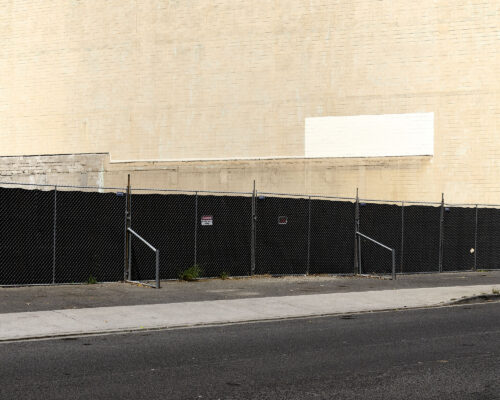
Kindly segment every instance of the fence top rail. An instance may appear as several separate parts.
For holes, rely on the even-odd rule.
[[[281,193],[271,192],[263,192],[259,191],[258,190],[257,195],[284,196],[293,197],[314,198],[323,198],[332,199],[349,200],[353,201],[357,200],[353,197],[342,197],[338,196],[320,195],[314,194],[316,195],[302,194]]]
[[[0,187],[5,186],[18,186],[41,187],[59,189],[57,188],[78,189],[109,190],[126,192],[128,188],[124,187],[90,186],[74,185],[60,185],[36,183],[12,182],[6,182],[0,181]],[[253,192],[237,191],[207,190],[175,189],[149,188],[132,188],[132,192],[143,191],[155,192],[178,193],[205,194],[228,194],[252,196]],[[355,197],[334,196],[314,194],[287,193],[271,192],[265,192],[257,191],[256,195],[280,196],[310,198],[317,198],[332,199],[350,201],[356,201]],[[365,203],[377,203],[394,204],[408,206],[415,204],[440,206],[442,202],[424,201],[398,200],[359,198],[359,201]],[[500,208],[500,204],[488,203],[443,203],[447,207],[491,207]]]
[[[165,189],[143,188],[137,188],[131,187],[132,192],[142,191],[157,192],[171,192],[182,193],[201,194],[205,193],[214,194],[229,194],[248,195],[252,195],[252,192],[227,191],[222,191],[200,190],[194,190],[172,189]]]
[[[448,207],[467,207],[471,208],[478,207],[496,207],[500,208],[500,204],[496,204],[478,203],[464,203],[458,204],[450,203],[445,203],[445,206]]]
[[[359,201],[362,202],[368,202],[387,203],[402,204],[406,205],[417,204],[424,204],[441,205],[441,202],[423,201],[414,201],[404,200],[406,201],[398,200],[394,200],[374,199],[368,199],[360,198]]]

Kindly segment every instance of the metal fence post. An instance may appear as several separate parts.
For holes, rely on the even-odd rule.
[[[476,205],[475,210],[475,230],[474,249],[474,271],[477,271],[477,245],[478,225],[478,205]]]
[[[256,267],[256,217],[256,188],[255,179],[253,185],[251,208],[251,219],[252,217],[251,226],[251,262],[250,275],[254,275]]]
[[[354,273],[355,275],[359,273],[360,269],[359,248],[360,246],[359,237],[357,234],[359,231],[359,202],[358,187],[356,190],[355,214],[355,226],[354,249]]]
[[[132,280],[132,245],[131,247],[132,239],[132,235],[128,232],[131,227],[132,212],[131,201],[131,193],[130,174],[128,175],[127,198],[127,233],[126,231],[127,237],[127,264],[128,270],[127,272],[128,276],[128,280]]]
[[[197,241],[198,221],[198,192],[195,192],[195,212],[194,241],[194,265],[197,265]]]
[[[54,206],[53,227],[53,255],[52,276],[52,283],[55,284],[56,266],[56,238],[57,216],[57,186],[55,186],[54,189]]]
[[[444,193],[442,193],[442,197],[440,213],[440,224],[439,245],[439,272],[443,272],[443,249],[444,227]]]
[[[128,229],[127,231],[128,225],[128,191],[125,195],[124,219],[124,276],[123,278],[125,282],[128,278],[127,273],[128,275]]]
[[[401,225],[402,223],[401,230],[401,237],[400,264],[400,271],[402,274],[403,270],[403,265],[404,245],[404,202],[403,200],[401,207]]]
[[[130,173],[128,179],[126,195],[125,202],[125,240],[124,263],[124,280],[131,280],[131,277],[129,273],[129,249],[130,251],[129,245],[130,237],[128,229],[130,228],[130,218],[129,211],[130,201]]]
[[[310,246],[311,226],[311,196],[309,196],[308,203],[308,226],[307,245],[307,260],[306,275],[309,275],[310,271]]]

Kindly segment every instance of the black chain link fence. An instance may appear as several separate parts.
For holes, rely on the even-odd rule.
[[[402,250],[400,250],[400,265],[399,272],[408,273],[431,272],[439,272],[440,234],[440,220],[441,210],[440,206],[405,203],[403,207],[403,226],[403,241]]]
[[[196,245],[196,263],[201,269],[203,276],[211,277],[224,276],[248,276],[251,272],[251,240],[252,224],[251,203],[252,199],[250,195],[242,196],[206,194],[197,194]]]
[[[476,228],[476,207],[454,207],[446,205],[444,209],[443,224],[443,260],[442,271],[456,271],[473,270],[475,266]]]
[[[396,250],[396,260],[400,259],[400,254],[402,230],[401,207],[393,204],[385,204],[370,202],[360,202],[359,208],[360,220],[360,232],[378,241],[391,248]],[[362,237],[360,237],[360,264],[361,268],[360,273],[365,274],[390,274],[392,267],[392,255],[390,251]]]
[[[476,261],[476,268],[479,270],[496,269],[500,269],[500,242],[498,238],[500,234],[500,206],[495,207],[491,206],[482,206],[477,209],[477,242],[474,254]]]
[[[133,191],[131,198],[131,225],[133,230],[154,246],[160,250],[160,279],[175,279],[184,270],[195,264],[194,248],[196,195],[192,194],[163,193],[147,191]],[[155,280],[155,272],[154,253],[138,239],[132,239],[132,280]]]
[[[308,198],[292,197],[271,197],[262,192],[256,200],[256,274],[288,275],[297,274],[306,274],[308,259],[309,203]]]
[[[131,225],[135,231],[151,244],[160,250],[160,279],[176,279],[193,266],[199,268],[199,277],[235,276],[246,276],[250,275],[251,255],[251,200],[251,195],[242,194],[238,196],[219,193],[192,192],[180,194],[175,192],[157,192],[147,189],[143,190],[135,190],[131,200],[132,208]],[[154,280],[151,250],[137,240],[132,240],[132,280]],[[144,271],[140,274],[140,267],[136,264],[141,260],[148,263],[148,274]]]
[[[176,279],[191,267],[199,268],[199,277],[248,276],[254,274],[288,275],[321,274],[391,274],[392,254],[387,248],[394,249],[397,273],[408,273],[500,269],[500,244],[496,239],[500,234],[500,206],[396,202],[266,193],[232,193],[133,189],[131,197],[129,226],[154,248],[160,250],[159,279]],[[55,284],[131,280],[144,282],[156,280],[156,252],[136,236],[130,234],[130,254],[127,258],[127,189],[107,188],[60,187],[38,185],[4,184],[0,188],[0,285]],[[360,234],[356,240],[356,208],[359,212],[358,224]]]
[[[310,200],[311,211],[310,226],[310,242],[309,273],[314,274],[353,274],[354,256],[353,244],[355,239],[354,212],[354,203],[347,201],[341,201],[315,197]]]
[[[0,285],[15,285],[119,281],[124,278],[124,226],[125,192],[96,192],[97,188],[59,188],[52,186],[20,186],[12,188],[6,187],[0,188]]]
[[[130,235],[130,248],[132,249],[129,260],[130,264],[130,276],[127,276],[129,281],[141,282],[153,285],[156,280],[156,253],[141,240],[134,235]],[[164,271],[160,271],[160,277],[164,275]]]
[[[54,233],[54,191],[45,190],[36,187],[32,190],[25,190],[21,188],[0,188],[0,285],[46,284],[53,283]]]
[[[124,274],[124,242],[125,238],[124,223],[125,202],[126,198],[123,193],[102,193],[81,189],[77,191],[70,191],[58,189],[56,193],[56,210],[55,283],[73,283],[98,281],[103,282],[123,280]]]

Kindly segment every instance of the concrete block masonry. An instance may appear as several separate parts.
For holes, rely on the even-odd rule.
[[[500,143],[496,138],[500,112],[498,38],[499,15],[497,1],[403,0],[396,2],[313,0],[306,2],[252,2],[241,0],[200,1],[193,2],[156,0],[137,2],[116,0],[54,1],[0,0],[0,41],[3,47],[0,56],[0,155],[110,153],[114,163],[100,169],[90,165],[78,170],[42,162],[37,166],[21,164],[6,174],[51,184],[125,185],[127,172],[134,171],[132,184],[178,189],[249,190],[255,178],[258,190],[352,196],[357,186],[367,198],[437,201],[443,191],[451,202],[498,203],[497,177]],[[432,157],[391,157],[371,159],[304,159],[306,118],[401,114],[435,113],[435,137]],[[272,158],[299,157],[282,160]]]

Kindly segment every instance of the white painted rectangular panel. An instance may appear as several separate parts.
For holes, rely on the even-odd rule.
[[[391,114],[379,115],[337,116],[305,118],[305,157],[368,157],[434,155],[434,112],[430,113]]]

